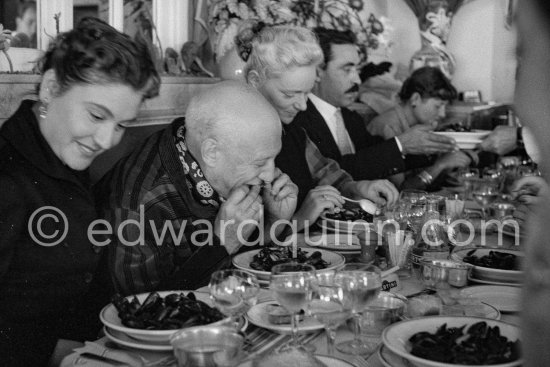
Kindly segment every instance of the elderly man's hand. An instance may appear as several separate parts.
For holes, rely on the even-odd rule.
[[[298,230],[311,225],[315,222],[324,211],[333,211],[337,208],[341,208],[343,206],[344,202],[339,191],[335,188],[331,186],[326,185],[324,186],[318,186],[309,191],[301,206],[293,218],[298,222]]]
[[[296,209],[298,192],[298,187],[291,180],[288,175],[284,174],[276,167],[273,183],[267,183],[263,190],[262,195],[266,217],[271,223],[273,223],[281,219],[286,220],[290,220]]]
[[[244,221],[252,221],[259,222],[263,212],[262,197],[259,195],[260,191],[260,186],[254,186],[250,187],[244,186],[233,188],[226,201],[221,206],[215,221],[214,228],[214,232],[220,239],[223,246],[225,246],[229,254],[232,254],[238,250],[243,239],[247,239],[257,226],[252,223],[241,225]]]
[[[501,155],[508,153],[515,149],[517,144],[517,128],[512,126],[499,125],[480,143],[479,148],[485,151],[495,153]]]
[[[399,196],[399,193],[393,184],[387,180],[375,180],[371,181],[365,180],[351,183],[355,186],[350,193],[355,196],[366,198],[381,206],[385,205],[392,206],[397,200]]]
[[[432,126],[418,124],[412,127],[402,134],[397,137],[402,146],[402,154],[433,154],[449,152],[457,149],[456,142],[452,139],[442,135],[435,134],[432,132],[433,128]]]

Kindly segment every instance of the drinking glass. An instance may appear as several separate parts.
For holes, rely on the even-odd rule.
[[[457,174],[456,176],[458,181],[464,189],[464,196],[466,200],[471,198],[472,181],[480,177],[479,171],[477,168],[463,167],[457,170]]]
[[[361,332],[361,312],[366,308],[367,304],[378,296],[381,286],[381,280],[380,269],[374,266],[360,263],[348,263],[335,275],[335,282],[341,286],[344,293],[350,300],[351,304],[351,310],[354,320],[354,339],[337,344],[336,349],[343,353],[358,355],[362,355],[372,353],[376,347],[376,344],[365,342],[360,338]]]
[[[291,327],[292,337],[290,343],[283,349],[295,348],[303,350],[307,348],[301,344],[297,338],[299,318],[299,313],[302,309],[306,310],[308,304],[311,300],[314,282],[315,272],[315,268],[311,265],[292,262],[283,264],[275,265],[271,270],[270,288],[276,301],[288,311],[292,314],[291,319]]]
[[[505,173],[502,169],[486,167],[483,171],[482,176],[483,179],[487,179],[492,180],[497,182],[499,187],[499,190],[502,191],[502,187],[504,183],[505,177]]]
[[[404,215],[407,219],[408,226],[416,233],[421,229],[422,221],[426,208],[426,203],[427,191],[406,189],[401,191],[399,198],[399,204],[404,211]]]
[[[238,325],[239,318],[244,316],[251,307],[256,304],[260,286],[256,276],[243,270],[231,269],[220,270],[213,273],[209,284],[210,294],[212,300],[215,306],[224,314],[231,317],[234,322],[234,325]]]
[[[346,321],[351,315],[351,300],[348,293],[343,291],[342,286],[335,282],[336,272],[332,270],[317,272],[314,289],[309,307],[309,311],[318,321],[324,325],[327,338],[327,351],[329,355],[334,355],[334,348],[336,333],[336,329]]]
[[[498,197],[500,193],[499,190],[499,181],[492,179],[486,179],[477,179],[472,182],[472,195],[475,201],[481,206],[483,219],[487,219],[486,210],[487,206],[494,202]]]

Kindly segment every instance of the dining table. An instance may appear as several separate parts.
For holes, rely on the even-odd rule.
[[[290,335],[277,333],[254,325],[249,322],[245,332],[244,352],[248,355],[254,356],[275,351],[290,340]],[[164,351],[160,352],[136,349],[118,345],[104,335],[94,342],[94,348],[108,348],[105,350],[121,353],[128,353],[141,359],[146,367],[159,366],[178,366],[171,351]],[[472,244],[468,245],[473,248],[485,247],[492,248],[521,250],[523,246],[519,237],[504,235],[498,231],[488,234],[483,238],[477,233]],[[75,366],[98,367],[104,367],[117,366],[117,364],[111,364],[106,360],[99,359],[95,360],[88,354],[84,355],[80,352],[74,352],[62,360],[61,367]],[[361,356],[345,354],[336,351],[333,356],[347,362],[353,366],[360,367],[384,367],[376,349],[372,354]],[[409,297],[422,293],[426,289],[421,280],[413,275],[406,278],[399,278],[400,288],[392,291],[404,297]],[[299,334],[299,338],[302,342],[315,347],[315,354],[327,355],[326,335],[322,329],[312,332]],[[345,324],[337,330],[336,339],[337,343],[341,341],[353,339],[353,333]],[[502,312],[500,320],[515,325],[519,325],[519,314],[515,312]],[[263,302],[273,300],[270,290],[266,288],[262,288],[258,296],[258,302]],[[381,346],[381,335],[368,335],[367,338]],[[210,293],[207,286],[194,291],[201,293]],[[347,260],[354,260],[353,255],[349,255]]]

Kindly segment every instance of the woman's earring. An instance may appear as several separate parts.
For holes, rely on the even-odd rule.
[[[40,118],[45,119],[47,116],[47,102],[45,101],[43,101],[38,108]]]

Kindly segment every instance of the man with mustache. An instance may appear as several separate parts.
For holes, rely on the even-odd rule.
[[[412,168],[422,167],[429,163],[427,158],[421,155],[452,151],[456,148],[454,140],[428,132],[431,127],[421,126],[415,127],[395,138],[386,140],[368,134],[361,116],[347,108],[357,99],[360,81],[358,70],[360,59],[354,34],[350,31],[340,31],[318,28],[314,30],[323,51],[324,61],[317,69],[318,78],[312,93],[308,95],[307,109],[297,114],[293,122],[305,129],[308,135],[317,146],[324,156],[335,160],[356,180],[385,178]]]

